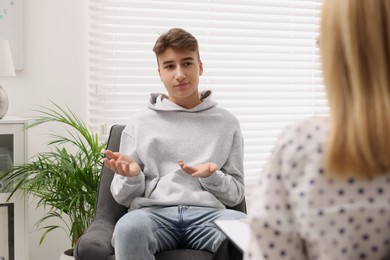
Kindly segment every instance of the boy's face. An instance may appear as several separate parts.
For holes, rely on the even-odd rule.
[[[169,100],[185,108],[192,108],[200,103],[198,92],[199,76],[202,75],[203,67],[201,62],[198,57],[198,53],[196,51],[186,50],[175,50],[169,47],[167,50],[158,56],[158,69],[160,78],[164,85],[169,95]]]

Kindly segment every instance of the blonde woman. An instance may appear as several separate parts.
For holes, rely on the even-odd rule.
[[[244,258],[248,260],[253,259],[319,259],[323,260],[346,259],[390,259],[390,80],[390,0],[324,0],[322,10],[320,37],[319,41],[322,59],[323,75],[329,102],[330,118],[315,117],[307,119],[291,126],[282,133],[258,183],[249,216],[253,237]]]

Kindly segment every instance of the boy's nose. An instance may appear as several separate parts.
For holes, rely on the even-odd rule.
[[[185,75],[181,68],[178,68],[176,72],[176,76],[175,74],[176,80],[180,81],[185,78]]]

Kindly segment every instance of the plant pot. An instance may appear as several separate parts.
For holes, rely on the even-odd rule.
[[[67,250],[63,253],[61,255],[59,259],[60,260],[74,260],[73,253],[73,249],[69,249]]]

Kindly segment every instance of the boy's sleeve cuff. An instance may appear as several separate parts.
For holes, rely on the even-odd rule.
[[[221,185],[223,181],[224,173],[221,171],[216,171],[215,173],[207,177],[203,178],[199,178],[199,181],[204,184],[208,186],[219,186]]]
[[[133,185],[139,183],[141,183],[144,175],[142,171],[136,176],[130,177],[126,176],[118,175],[120,176],[118,176],[122,183]]]

